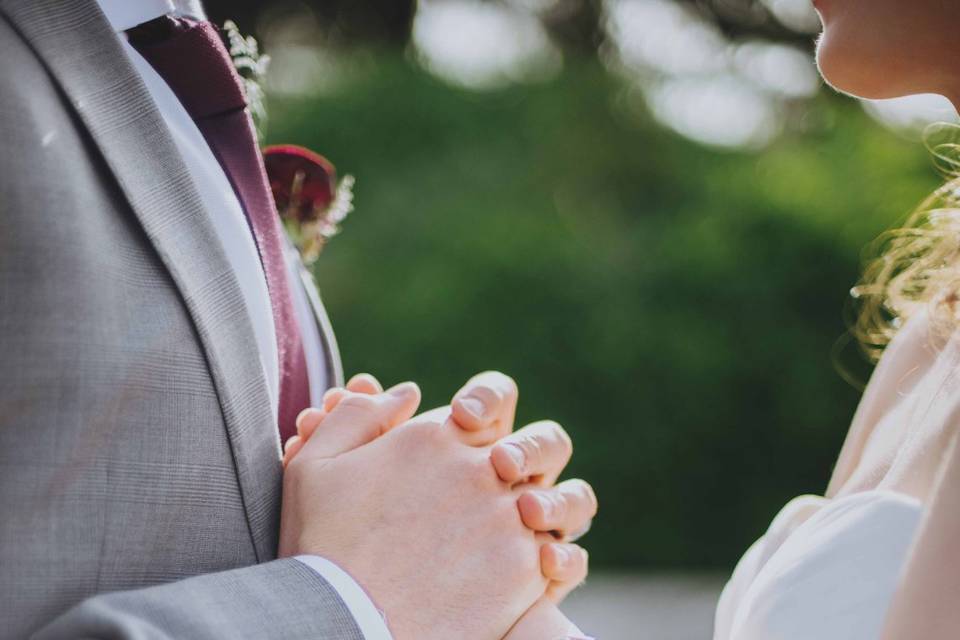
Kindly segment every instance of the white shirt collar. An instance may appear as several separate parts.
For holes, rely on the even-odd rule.
[[[97,0],[102,11],[115,31],[121,32],[164,15],[173,14],[186,15],[200,19],[204,18],[202,8],[198,0]]]

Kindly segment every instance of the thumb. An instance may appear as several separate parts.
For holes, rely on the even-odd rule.
[[[333,458],[368,443],[394,427],[410,419],[419,407],[421,396],[419,388],[415,383],[407,382],[396,386],[385,392],[373,395],[347,392],[304,445],[299,455],[311,458]]]

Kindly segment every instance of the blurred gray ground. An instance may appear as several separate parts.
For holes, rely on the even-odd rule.
[[[585,631],[601,640],[710,640],[712,636],[714,608],[727,576],[713,574],[695,575],[603,574],[591,575],[586,584],[568,597],[561,608]]]

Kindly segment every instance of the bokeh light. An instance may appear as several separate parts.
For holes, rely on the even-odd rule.
[[[541,22],[531,12],[510,6],[467,0],[426,0],[420,3],[413,27],[413,45],[417,58],[424,67],[445,80],[468,88],[487,89],[503,87],[513,82],[546,79],[561,69],[562,57],[550,40]]]
[[[675,131],[687,137],[708,144],[724,147],[739,147],[758,148],[770,141],[778,131],[780,125],[774,102],[735,74],[723,74],[706,79],[672,78],[652,86],[647,92],[648,100],[655,116]]]
[[[886,126],[914,138],[918,137],[926,126],[935,122],[956,122],[960,119],[953,105],[949,100],[942,96],[930,94],[922,94],[886,100],[862,101],[865,111]]]
[[[762,0],[764,5],[768,8],[777,20],[788,28],[798,32],[814,34],[820,32],[820,21],[810,0]]]
[[[652,71],[670,75],[713,72],[722,70],[726,65],[727,42],[719,31],[688,8],[670,0],[613,0],[606,3],[607,20],[605,26],[615,48],[619,61],[629,70],[642,73]]]
[[[791,45],[754,40],[736,43],[724,36],[719,29],[690,7],[670,0],[607,0],[605,27],[610,43],[606,60],[609,66],[632,81],[646,97],[651,112],[658,121],[679,134],[707,145],[731,148],[759,148],[773,140],[784,127],[783,105],[786,101],[811,98],[818,92],[821,83],[810,54]]]
[[[736,70],[762,88],[774,94],[787,98],[809,98],[814,96],[821,86],[822,82],[808,52],[799,50],[792,46],[757,41],[743,44],[737,47],[733,55],[733,65]]]

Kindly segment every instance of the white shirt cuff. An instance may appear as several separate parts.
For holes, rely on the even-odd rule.
[[[312,569],[331,585],[334,590],[340,595],[358,626],[365,640],[393,640],[382,612],[377,608],[362,587],[344,570],[332,562],[319,556],[309,555],[301,555],[294,558]]]

